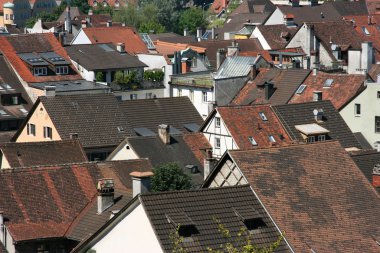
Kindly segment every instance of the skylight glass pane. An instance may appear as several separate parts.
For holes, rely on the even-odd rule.
[[[275,136],[270,135],[269,136],[268,135],[270,142],[275,143],[276,141],[274,137]]]
[[[302,84],[303,85],[299,85],[301,86],[297,89],[296,94],[300,94],[303,93],[304,89],[305,91],[306,85]]]
[[[251,135],[250,137],[248,137],[249,140],[253,146],[257,146],[257,142],[255,140]]]
[[[324,84],[324,87],[331,87],[332,83],[333,83],[333,79],[327,79]]]
[[[267,119],[264,113],[263,112],[259,112],[259,114],[261,118],[263,121],[267,121]]]

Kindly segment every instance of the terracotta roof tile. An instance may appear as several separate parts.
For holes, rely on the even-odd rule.
[[[240,149],[245,149],[254,148],[248,137],[253,137],[257,144],[257,147],[270,147],[274,145],[283,146],[291,144],[291,139],[288,135],[285,129],[269,105],[256,105],[254,106],[239,106],[217,107],[217,111],[220,115],[222,120],[239,148]],[[275,139],[277,143],[273,144],[268,137],[272,135]],[[263,112],[267,120],[263,120],[259,114]]]
[[[26,64],[17,54],[20,53],[30,53],[35,52],[39,53],[44,52],[54,52],[65,59],[70,62],[69,58],[66,52],[52,33],[45,33],[43,34],[26,34],[10,36],[0,36],[0,50],[4,55],[8,61],[13,67],[17,73],[24,81],[29,83],[40,82],[58,81],[71,80],[75,80],[82,79],[80,75],[73,69],[75,69],[71,64],[72,74],[68,75],[42,76],[34,76]]]
[[[296,32],[298,28],[294,27],[295,28],[288,27],[285,25],[259,25],[261,26],[257,26],[257,28],[261,33],[271,48],[272,49],[283,49],[287,44],[289,40]],[[285,32],[287,36],[282,36]]]
[[[198,53],[203,54],[205,53],[206,49],[207,48],[192,45],[180,43],[173,43],[161,41],[158,40],[154,42],[156,49],[158,53],[163,55],[170,56],[174,55],[174,52],[179,51],[185,50],[189,48],[190,48]]]
[[[248,180],[251,186],[278,226],[281,231],[285,231],[285,236],[295,252],[379,252],[379,247],[374,239],[380,238],[380,223],[378,216],[380,209],[379,196],[345,150],[336,142],[321,142],[313,144],[297,145],[285,147],[244,151],[230,151],[232,158]]]
[[[309,102],[313,101],[313,91],[322,91],[323,100],[329,100],[332,102],[336,109],[340,110],[359,93],[361,92],[364,87],[364,82],[366,79],[366,75],[346,74],[333,74],[321,72],[318,72],[316,76],[311,73],[308,77],[304,82],[306,86],[305,90],[300,94],[294,94],[289,103],[298,103]],[[328,79],[333,80],[331,87],[324,87],[324,85]]]
[[[380,14],[380,4],[378,0],[366,0],[367,7],[369,14],[373,14],[372,15],[376,14]]]
[[[84,28],[83,30],[93,44],[98,43],[112,43],[116,45],[118,43],[125,43],[125,49],[129,54],[134,55],[138,53],[148,53],[148,50],[145,44],[140,37],[135,28],[131,27],[115,26],[109,27],[98,27]]]
[[[190,149],[194,154],[198,160],[200,164],[203,164],[204,160],[206,157],[206,150],[212,149],[211,145],[203,134],[204,133],[187,133],[183,135],[183,139]]]

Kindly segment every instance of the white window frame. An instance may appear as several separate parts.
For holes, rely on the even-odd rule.
[[[267,118],[264,112],[259,112],[259,114],[260,118],[264,121],[267,121]]]
[[[47,139],[52,139],[53,135],[52,137],[53,134],[52,131],[52,128],[47,126],[44,126],[44,138]]]
[[[220,149],[221,144],[221,140],[220,137],[215,137],[215,149]]]
[[[135,94],[130,94],[130,100],[137,100],[138,98],[138,94],[133,93]]]
[[[219,117],[215,117],[215,128],[220,128],[221,122],[221,118]]]
[[[326,136],[324,135],[318,135],[318,141],[325,141],[326,140]]]
[[[315,141],[315,136],[308,136],[307,139],[307,143],[314,143]]]
[[[207,103],[208,101],[208,96],[207,91],[202,91],[202,101],[203,103]]]
[[[47,67],[35,67],[34,66],[33,71],[34,76],[46,76],[47,74]]]
[[[64,75],[68,74],[68,66],[58,66],[54,69],[56,70],[56,74],[60,75]]]
[[[248,137],[248,138],[251,143],[253,146],[257,146],[258,145],[254,138],[251,136]]]
[[[35,124],[29,123],[27,123],[27,135],[37,136],[36,135],[36,131]]]

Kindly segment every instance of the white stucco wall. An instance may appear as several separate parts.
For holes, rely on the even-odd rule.
[[[164,56],[160,55],[148,54],[138,54],[137,56],[139,60],[146,64],[148,67],[144,69],[161,69],[165,72],[164,78],[164,82],[165,88],[164,93],[164,97],[170,97],[170,86],[168,82],[170,81],[170,75],[172,75],[172,66],[171,64],[169,65],[166,60]]]
[[[90,40],[84,32],[82,29],[78,34],[73,40],[73,41],[70,43],[74,45],[81,44],[92,44]]]
[[[140,204],[120,222],[107,234],[91,248],[97,252],[95,253],[109,253],[107,252],[120,253],[130,252],[137,253],[159,253],[163,252],[155,235],[148,218],[141,204]]]
[[[363,72],[361,70],[360,72],[361,66],[361,51],[357,50],[349,50],[348,53],[348,63],[349,61],[347,72],[350,74],[359,74]]]
[[[92,81],[96,80],[95,73],[94,71],[90,71],[86,70],[83,66],[79,65],[78,63],[71,59],[72,64],[74,65],[77,70],[77,71],[82,77],[83,78],[88,81]]]
[[[138,156],[133,149],[129,144],[130,143],[125,143],[121,149],[117,152],[111,156],[106,159],[111,160],[113,161],[116,160],[125,160],[136,159],[140,158]],[[130,148],[127,148],[128,147]]]
[[[230,133],[225,125],[223,119],[219,116],[221,115],[217,112],[204,129],[203,132],[204,135],[207,139],[213,148],[213,155],[216,157],[221,157],[227,149],[230,150],[238,149],[238,147],[234,141]],[[221,118],[220,120],[220,128],[215,127],[215,118],[217,117]],[[220,148],[216,148],[215,145],[215,138],[220,138]]]
[[[210,102],[214,101],[214,95],[213,90],[209,89],[204,89],[193,87],[180,86],[182,87],[175,86],[177,87],[172,87],[172,96],[174,97],[178,97],[179,95],[179,89],[181,90],[182,96],[188,96],[193,104],[194,106],[202,117],[204,120],[208,116],[209,104]],[[203,102],[203,92],[207,92],[207,102]],[[193,99],[192,99],[190,94],[192,90],[193,94]]]
[[[265,23],[265,25],[269,25],[284,24],[284,15],[280,10],[278,7],[267,20]]]
[[[2,156],[1,161],[1,167],[0,169],[3,169],[10,168],[10,166],[8,161],[6,157],[2,154],[0,154]]]
[[[259,41],[264,50],[271,50],[271,48],[266,40],[259,29],[256,27],[252,33],[250,38],[257,38]]]
[[[374,147],[374,142],[380,141],[380,133],[375,133],[375,116],[380,116],[380,100],[377,96],[377,92],[380,92],[380,83],[371,83],[367,84],[367,88],[347,105],[340,111],[341,115],[346,122],[350,128],[352,132],[361,132],[370,144]],[[355,115],[355,104],[361,104],[361,115]]]
[[[120,91],[114,91],[115,96],[121,96],[121,99],[124,100],[131,100],[131,95],[134,94],[138,97],[135,99],[145,99],[150,98],[146,96],[148,95],[146,94],[151,93],[151,98],[153,98],[155,94],[156,98],[162,98],[164,97],[165,89],[163,88],[160,88],[156,89],[146,89],[138,90]]]

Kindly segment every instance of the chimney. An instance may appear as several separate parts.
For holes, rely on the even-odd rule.
[[[111,27],[112,25],[112,20],[108,20],[106,24],[107,24],[107,27]]]
[[[380,187],[380,164],[376,164],[373,169],[372,178],[372,183],[373,187],[378,188],[376,187]]]
[[[98,203],[97,213],[99,214],[103,213],[103,212],[114,204],[114,180],[109,178],[105,178],[103,179],[99,179],[98,182],[97,186],[98,198],[97,205]]]
[[[237,43],[234,41],[233,41],[231,46],[228,46],[227,51],[227,56],[233,56],[238,54],[239,50],[238,43]]]
[[[225,49],[221,48],[220,47],[217,51],[216,60],[216,69],[218,70],[221,65],[223,62],[225,58]]]
[[[311,56],[311,52],[314,48],[314,29],[313,25],[307,24],[305,24],[306,36],[306,42],[305,51],[306,55],[310,57]]]
[[[314,91],[313,94],[313,101],[322,101],[322,91]]]
[[[188,36],[188,30],[189,29],[185,28],[184,27],[183,36]]]
[[[153,176],[153,172],[143,172],[135,171],[129,174],[132,178],[133,192],[133,197],[137,196],[136,195],[144,193],[149,192],[150,188],[150,177]]]
[[[188,59],[182,59],[181,61],[181,65],[182,73],[186,73],[190,72],[190,65],[187,60]]]
[[[211,39],[214,40],[215,40],[215,27],[212,27],[211,30]]]
[[[197,29],[197,40],[200,41],[201,41],[202,34],[202,30],[199,26]]]
[[[257,71],[256,70],[255,65],[252,64],[250,67],[250,72],[249,74],[250,80],[254,80],[255,79],[257,75]]]
[[[317,76],[318,70],[317,68],[313,68],[313,76]]]
[[[81,26],[82,28],[86,28],[87,27],[87,23],[86,19],[85,19],[81,21]]]
[[[48,97],[54,97],[56,93],[56,86],[45,86],[44,91],[45,89],[45,96]]]
[[[64,32],[60,32],[58,35],[58,39],[62,47],[66,46],[65,45],[65,33]]]
[[[267,82],[265,82],[265,99],[268,100],[269,100],[272,95],[273,95],[274,91],[274,87],[273,83]]]
[[[217,104],[213,101],[209,101],[211,102],[208,102],[208,114],[209,114],[215,109],[216,105]]]
[[[290,3],[292,7],[299,7],[299,0],[290,0]]]
[[[67,6],[66,9],[66,16],[64,24],[65,26],[65,31],[69,33],[71,33],[71,19],[70,10],[70,6]]]
[[[362,46],[361,59],[361,69],[365,70],[367,73],[370,69],[373,61],[373,49],[372,42],[363,42],[361,48]]]
[[[206,179],[213,169],[216,164],[217,160],[216,159],[212,157],[212,150],[207,150],[207,155],[205,159],[204,160],[204,179]]]
[[[324,113],[323,109],[314,109],[313,111],[314,119],[318,122],[324,121],[323,120],[323,113]]]
[[[167,145],[170,144],[170,136],[169,129],[170,131],[170,126],[166,124],[162,124],[158,126],[158,134],[162,142]]]
[[[88,14],[90,16],[94,15],[93,14],[93,10],[91,9],[89,9]]]
[[[116,48],[119,53],[125,53],[125,44],[123,43],[117,43],[117,47]]]

